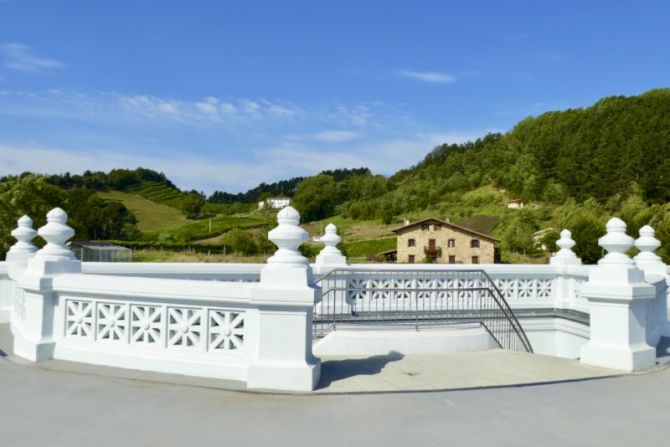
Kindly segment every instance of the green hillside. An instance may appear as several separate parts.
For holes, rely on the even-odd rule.
[[[186,224],[188,221],[181,211],[170,206],[157,202],[136,194],[118,191],[110,191],[108,192],[99,192],[98,195],[105,200],[111,202],[121,202],[132,212],[137,220],[137,226],[140,231],[145,232],[156,232]]]

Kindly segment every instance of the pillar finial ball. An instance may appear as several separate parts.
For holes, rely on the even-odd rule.
[[[635,246],[641,251],[635,258],[636,261],[647,262],[652,261],[657,262],[662,259],[654,253],[661,245],[661,243],[655,236],[655,231],[650,225],[646,225],[639,229],[639,237],[635,242]]]
[[[572,233],[567,229],[565,229],[560,232],[560,239],[556,243],[558,247],[562,249],[569,250],[574,247],[576,243],[571,237]]]
[[[17,220],[18,227],[12,231],[11,234],[18,242],[12,246],[9,251],[11,253],[33,253],[37,251],[37,248],[32,244],[32,240],[37,236],[37,231],[33,229],[33,221],[29,216],[25,215]]]
[[[65,245],[68,240],[73,237],[75,233],[73,229],[67,225],[67,221],[68,217],[66,212],[60,208],[53,208],[47,215],[47,224],[38,230],[38,235],[42,237],[48,243],[37,253],[38,257],[47,257],[55,259],[74,259],[74,255]]]
[[[325,227],[325,235],[320,238],[321,242],[323,242],[326,246],[326,248],[330,247],[335,248],[341,241],[341,237],[337,233],[337,228],[334,224],[330,223]],[[338,252],[339,254],[339,249]]]
[[[617,217],[613,217],[608,221],[606,225],[606,229],[610,232],[625,232],[625,231],[627,227],[626,223],[621,219]]]
[[[27,215],[24,215],[18,219],[17,222],[19,227],[31,227],[32,229],[33,224],[33,220]]]
[[[609,220],[606,225],[607,233],[598,240],[599,245],[607,251],[607,254],[598,262],[604,264],[632,264],[633,262],[627,254],[626,256],[626,251],[633,246],[635,240],[626,234],[626,223],[619,218],[615,217]]]
[[[550,259],[550,264],[559,266],[560,265],[566,266],[575,265],[580,265],[581,261],[571,249],[577,244],[571,237],[572,233],[568,229],[563,229],[560,233],[560,238],[556,241],[556,245],[561,249]]]
[[[66,212],[62,208],[56,207],[47,213],[47,221],[50,222],[65,224],[67,222],[68,216]]]
[[[287,206],[278,212],[277,216],[278,226],[268,233],[268,237],[278,248],[274,255],[268,260],[268,264],[289,264],[304,265],[309,261],[300,254],[299,249],[300,245],[308,239],[308,235],[306,231],[299,226],[300,220],[300,214],[293,207]]]
[[[300,221],[300,215],[298,211],[294,208],[289,205],[278,212],[277,216],[277,220],[279,224],[299,225]]]
[[[655,230],[649,225],[644,225],[646,226],[641,227],[639,231],[640,236],[643,237],[655,237]]]

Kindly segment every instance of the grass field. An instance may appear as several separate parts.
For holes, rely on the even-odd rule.
[[[168,229],[178,227],[187,223],[188,221],[179,210],[172,207],[149,200],[139,195],[116,191],[98,193],[101,198],[108,201],[120,201],[133,213],[138,220],[138,227],[141,232],[159,232]]]
[[[373,258],[380,253],[383,252],[395,249],[397,245],[396,237],[385,237],[376,239],[360,240],[349,242],[344,242],[343,245],[348,257],[353,258]]]
[[[238,215],[230,216],[221,215],[210,218],[192,221],[185,221],[182,225],[157,231],[148,231],[144,233],[145,238],[150,240],[162,237],[182,241],[194,241],[207,239],[211,242],[215,242],[215,237],[220,235],[234,228],[249,229],[261,227],[270,224],[269,220],[262,216],[244,216]],[[211,231],[210,228],[210,220],[211,222]]]

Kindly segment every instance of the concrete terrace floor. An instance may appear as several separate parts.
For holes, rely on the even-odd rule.
[[[618,445],[657,446],[670,444],[670,370],[663,365],[644,373],[587,379],[613,373],[606,370],[575,367],[575,362],[546,357],[496,351],[445,356],[380,356],[369,359],[331,359],[323,361],[324,390],[331,394],[303,396],[240,392],[220,388],[236,384],[54,361],[27,365],[9,355],[0,359],[0,446],[113,446],[303,445],[410,445],[560,446],[570,444],[584,446]],[[495,385],[488,388],[423,392],[380,392],[366,382],[390,383],[382,387],[427,387],[441,375],[456,375],[459,385],[476,386]],[[348,380],[354,381],[347,387],[355,394],[332,394]],[[514,385],[531,379],[554,383]],[[397,383],[405,375],[411,382]],[[7,352],[6,338],[0,345]],[[422,377],[421,383],[411,380]]]

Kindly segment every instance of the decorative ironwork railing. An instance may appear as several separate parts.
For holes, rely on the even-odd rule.
[[[324,335],[339,324],[380,322],[390,324],[410,324],[418,328],[430,324],[480,323],[503,349],[532,352],[532,346],[513,312],[494,282],[484,270],[427,270],[363,269],[339,268],[317,278],[316,283],[322,287],[322,300],[314,307],[314,338]]]

